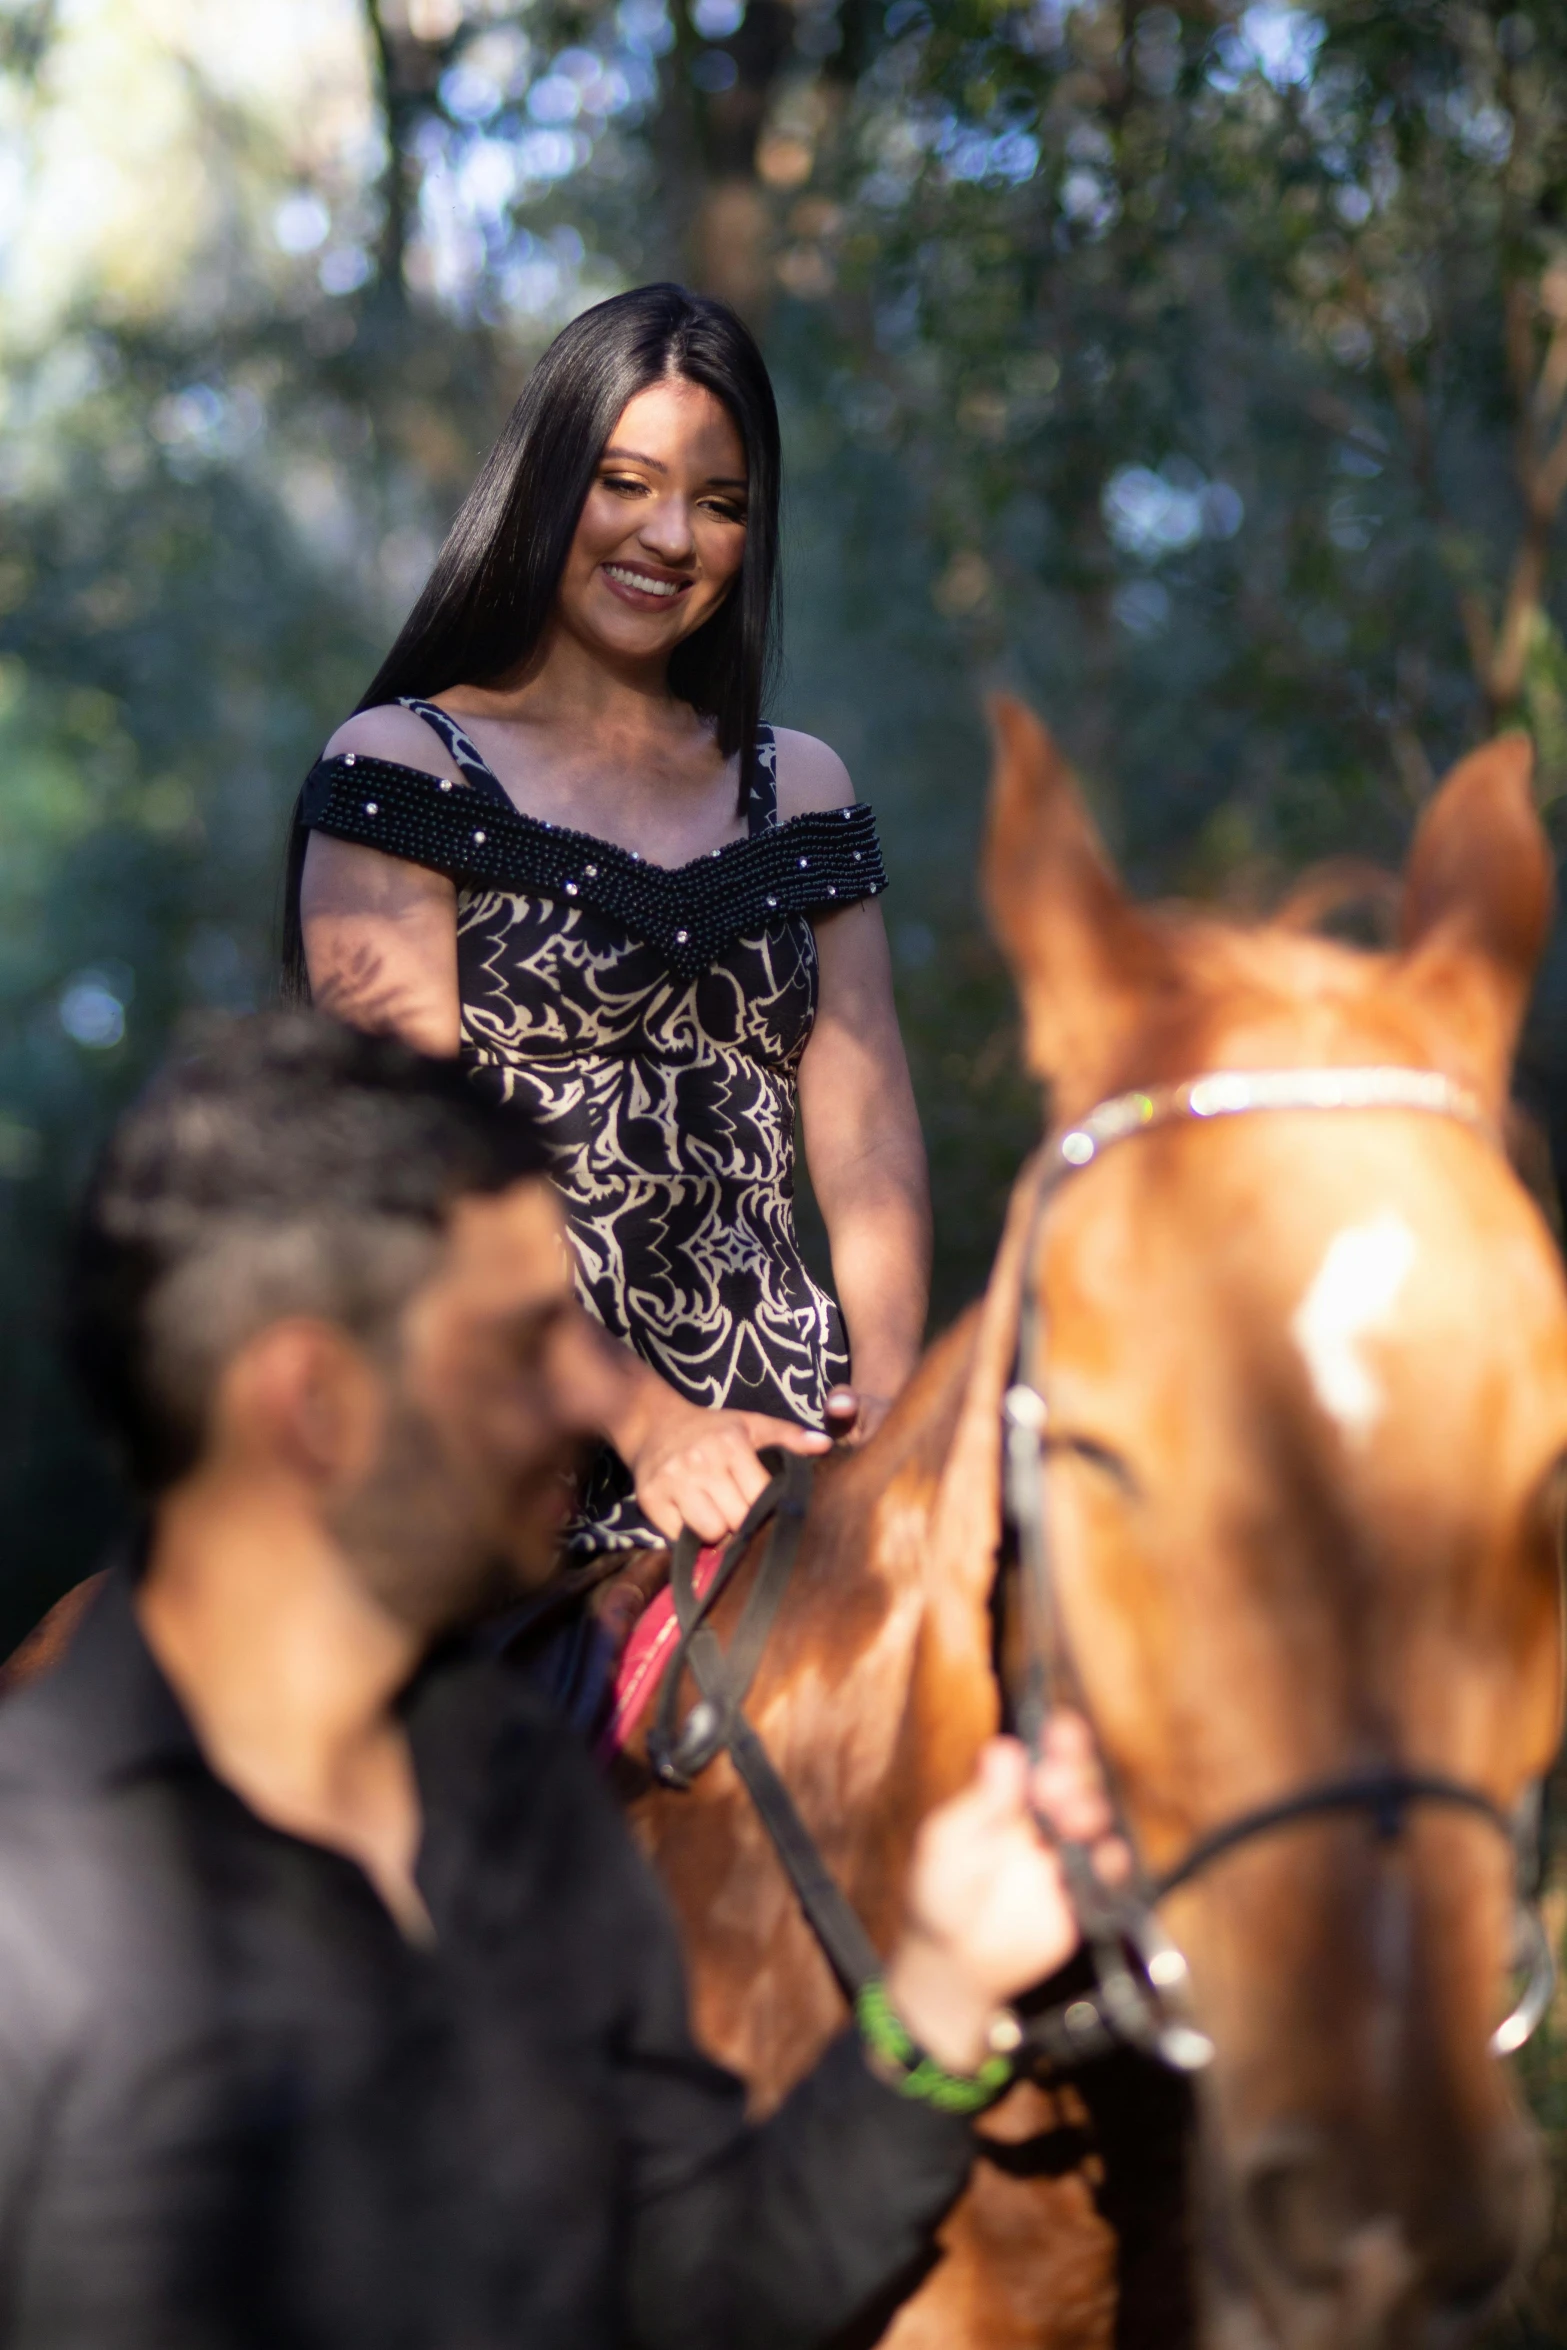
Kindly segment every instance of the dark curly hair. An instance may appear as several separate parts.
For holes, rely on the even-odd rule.
[[[88,1399],[138,1491],[153,1495],[185,1475],[201,1457],[211,1399],[224,1365],[256,1330],[288,1314],[321,1314],[370,1344],[382,1340],[429,1269],[455,1203],[542,1171],[545,1153],[525,1114],[490,1110],[451,1062],[427,1060],[389,1037],[365,1035],[311,1011],[293,1009],[203,1026],[173,1057],[118,1124],[94,1172],[78,1215],[67,1278],[69,1352]]]

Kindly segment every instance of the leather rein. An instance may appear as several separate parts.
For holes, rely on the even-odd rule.
[[[646,1740],[649,1765],[664,1786],[685,1790],[723,1751],[728,1752],[851,2008],[860,1990],[882,1972],[881,1960],[855,1911],[837,1884],[743,1708],[793,1569],[809,1505],[814,1473],[809,1458],[770,1450],[761,1457],[779,1466],[728,1544],[707,1589],[699,1596],[694,1585],[699,1540],[685,1528],[671,1553],[671,1590],[681,1639],[662,1676],[656,1715]],[[721,1647],[708,1619],[742,1562],[757,1531],[771,1519],[771,1532],[728,1650]],[[697,1686],[698,1700],[682,1726],[678,1713],[680,1682],[687,1666]]]
[[[1477,1785],[1392,1764],[1309,1783],[1201,1833],[1174,1865],[1155,1877],[1136,1858],[1137,1844],[1118,1805],[1114,1828],[1135,1857],[1130,1885],[1111,1891],[1100,1882],[1086,1848],[1066,1841],[1058,1849],[1093,1965],[1093,1990],[1018,2018],[1019,2064],[1063,2068],[1125,2044],[1189,2073],[1210,2063],[1215,2045],[1187,2016],[1188,1965],[1157,1919],[1161,1902],[1228,1852],[1307,1819],[1362,1812],[1383,1840],[1397,1839],[1414,1804],[1460,1808],[1489,1822],[1514,1848],[1518,1891],[1513,1967],[1525,1979],[1516,2005],[1491,2036],[1492,2053],[1505,2057],[1525,2044],[1549,2006],[1556,1976],[1549,1940],[1531,1896],[1538,1871],[1539,1788],[1531,1788],[1512,1817]],[[1118,1144],[1160,1127],[1264,1111],[1399,1111],[1449,1117],[1494,1140],[1475,1097],[1440,1073],[1397,1065],[1223,1072],[1107,1099],[1045,1144],[1023,1253],[1017,1346],[1003,1408],[1005,1517],[1021,1573],[1026,1674],[1016,1713],[1023,1741],[1037,1758],[1052,1711],[1066,1703],[1088,1719],[1064,1637],[1058,1600],[1048,1489],[1047,1336],[1036,1279],[1050,1205],[1068,1182]],[[695,1592],[696,1537],[684,1532],[672,1553],[671,1582],[680,1641],[664,1675],[646,1752],[660,1782],[681,1789],[727,1750],[791,1881],[803,1912],[850,2003],[882,1964],[859,1919],[836,1883],[743,1709],[792,1570],[809,1504],[812,1465],[796,1455],[778,1455],[779,1467],[728,1546],[704,1594]],[[772,1520],[771,1535],[727,1652],[707,1621],[762,1525]],[[677,1715],[683,1669],[690,1668],[700,1696],[683,1726]]]

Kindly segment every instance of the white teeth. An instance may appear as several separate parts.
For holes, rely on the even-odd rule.
[[[660,581],[618,565],[606,564],[604,568],[609,576],[639,591],[663,597],[672,597],[680,593],[680,583]]]

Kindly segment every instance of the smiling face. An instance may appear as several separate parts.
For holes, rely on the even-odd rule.
[[[592,650],[620,661],[661,663],[713,614],[736,584],[746,545],[747,470],[742,440],[730,412],[713,393],[682,378],[668,378],[640,393],[624,409],[600,458],[562,575],[557,607],[560,624]]]

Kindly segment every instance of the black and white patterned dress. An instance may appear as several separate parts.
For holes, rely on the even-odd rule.
[[[577,1255],[581,1296],[600,1321],[694,1403],[759,1410],[819,1427],[825,1390],[849,1372],[838,1307],[812,1280],[800,1255],[792,1209],[797,1072],[816,1017],[818,968],[809,912],[879,894],[886,880],[873,818],[864,804],[777,822],[773,733],[763,728],[754,763],[747,836],[676,870],[658,867],[612,844],[520,814],[459,725],[431,703],[408,700],[449,746],[464,785],[358,753],[319,762],[307,780],[301,807],[307,825],[449,874],[455,879],[462,1057],[476,1084],[498,1103],[524,1102],[548,1145]],[[625,1466],[607,1450],[591,1472],[568,1541],[577,1555],[662,1541],[637,1507]]]

